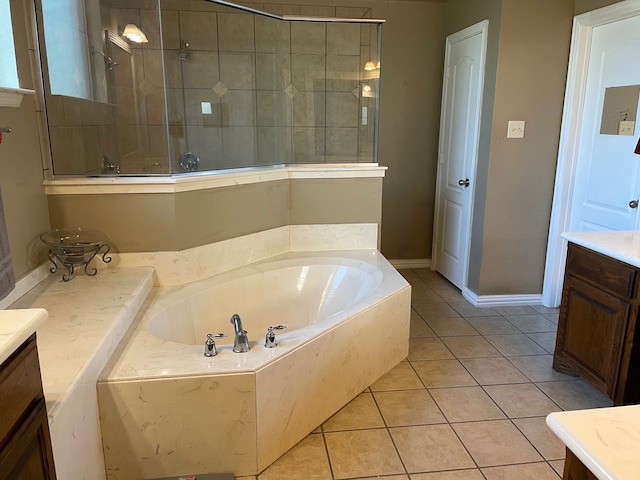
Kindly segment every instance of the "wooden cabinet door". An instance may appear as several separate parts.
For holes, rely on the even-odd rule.
[[[33,410],[6,446],[0,453],[0,480],[56,480],[52,453],[49,438],[48,422],[45,407],[44,399],[42,399]]]
[[[624,337],[630,309],[629,304],[582,281],[575,277],[568,275],[565,281],[560,319],[558,327],[558,336],[554,361],[554,367],[568,367],[587,378],[593,385],[612,398],[615,391],[624,341]]]

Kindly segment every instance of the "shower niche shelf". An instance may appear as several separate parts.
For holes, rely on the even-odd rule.
[[[97,275],[97,268],[89,266],[94,257],[102,251],[102,259],[104,263],[109,263],[112,259],[108,255],[110,248],[105,234],[98,230],[78,227],[76,228],[68,228],[56,229],[43,233],[39,238],[49,247],[49,259],[53,265],[50,269],[51,273],[57,273],[59,262],[67,271],[61,276],[64,282],[72,279],[77,268],[84,268],[85,273],[89,276]]]

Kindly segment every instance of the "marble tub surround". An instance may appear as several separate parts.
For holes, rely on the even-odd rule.
[[[17,309],[41,307],[49,312],[49,320],[38,328],[38,348],[54,456],[58,478],[104,478],[104,465],[95,384],[98,376],[120,341],[153,285],[153,269],[149,267],[101,269],[93,278],[80,273],[70,282],[63,282],[59,275],[51,275],[10,306]]]
[[[47,311],[41,308],[32,308],[34,309],[10,310],[0,310],[0,364],[2,363],[47,320],[48,315]]]
[[[112,262],[103,267],[122,267],[153,266],[155,270],[155,281],[157,286],[180,285],[211,277],[240,267],[290,252],[345,250],[365,250],[376,249],[378,244],[378,224],[374,223],[352,224],[289,225],[189,249],[178,251],[127,253],[112,253]]]
[[[640,459],[637,453],[640,448],[640,405],[626,406],[552,413],[547,417],[546,422],[549,427],[593,474],[600,480],[637,480],[640,470]]]
[[[324,321],[290,332],[280,333],[278,346],[272,350],[261,347],[265,332],[250,332],[252,350],[247,354],[232,353],[230,345],[220,345],[218,357],[203,357],[203,345],[188,345],[164,340],[150,333],[145,327],[145,313],[164,297],[166,288],[155,289],[99,379],[98,386],[107,475],[114,479],[158,477],[176,475],[185,471],[215,472],[232,471],[237,475],[256,475],[407,355],[409,330],[410,286],[376,250],[331,252],[331,256],[370,263],[383,273],[382,283],[369,297]],[[325,252],[290,253],[279,259],[327,257]],[[246,275],[248,267],[219,276],[225,281]]]
[[[579,245],[636,267],[640,267],[640,231],[596,231],[592,232],[565,232],[560,236],[570,242]]]

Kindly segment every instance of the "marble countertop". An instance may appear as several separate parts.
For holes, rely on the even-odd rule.
[[[640,405],[625,406],[551,413],[546,420],[548,426],[599,480],[637,480],[640,470],[640,457],[638,453],[640,446]]]
[[[48,316],[47,311],[41,308],[34,308],[30,309],[10,310],[0,310],[0,364],[4,362],[9,356],[45,322]]]
[[[596,232],[565,232],[560,236],[570,242],[584,247],[634,266],[640,268],[640,231],[600,231]]]
[[[88,382],[94,384],[100,372],[111,356],[153,286],[153,269],[149,267],[131,268],[109,268],[100,270],[96,276],[78,275],[68,282],[62,282],[60,274],[52,275],[11,305],[11,309],[44,308],[48,313],[48,320],[37,329],[38,348],[43,386],[49,418],[54,421],[59,409],[77,385]]]

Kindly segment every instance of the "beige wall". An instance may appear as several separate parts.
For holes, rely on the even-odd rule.
[[[15,275],[18,279],[47,258],[37,236],[48,229],[49,223],[46,198],[41,183],[43,179],[35,98],[30,95],[25,97],[20,108],[0,107],[0,126],[13,128],[12,134],[3,134],[3,140],[0,146],[0,184]],[[11,2],[13,20],[16,27],[16,47],[21,87],[30,89],[33,85],[29,62],[29,52],[22,1],[15,0]]]
[[[290,224],[380,223],[382,179],[366,179],[351,179],[286,180],[172,194],[53,195],[48,198],[52,227],[75,226],[79,225],[99,229],[105,232],[115,250],[121,252],[160,251],[175,251],[224,240]]]
[[[603,7],[617,3],[624,0],[575,0],[575,14],[577,15]]]

